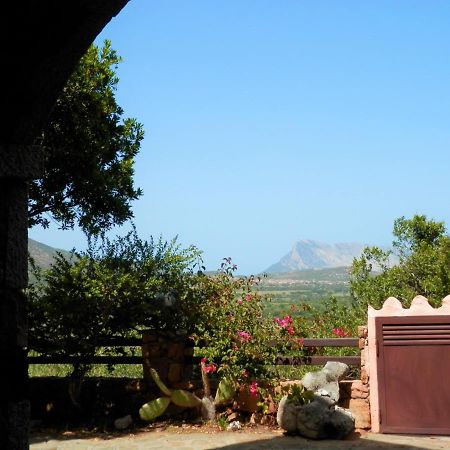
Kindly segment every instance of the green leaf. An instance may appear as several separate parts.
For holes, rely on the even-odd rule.
[[[160,416],[164,413],[170,403],[170,398],[166,397],[161,397],[157,399],[147,403],[142,406],[139,410],[139,414],[142,420],[151,421]]]
[[[164,394],[170,397],[172,395],[172,391],[163,383],[155,369],[151,368],[150,371],[150,373],[153,379],[163,394]]]
[[[235,393],[236,389],[236,385],[234,381],[228,378],[223,378],[220,382],[216,392],[215,401],[216,404],[224,403],[231,400]]]
[[[183,390],[174,390],[172,393],[171,399],[176,406],[185,407],[193,407],[197,406],[201,404],[201,400],[195,395],[187,391]]]

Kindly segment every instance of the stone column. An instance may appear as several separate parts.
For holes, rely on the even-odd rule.
[[[27,260],[27,232],[28,228],[27,199],[27,181],[39,176],[42,170],[41,163],[42,157],[38,147],[25,145],[0,145],[0,353],[1,357],[0,384],[1,389],[0,404],[0,449],[28,449],[29,406],[28,391],[27,340],[27,311],[25,289],[28,283]]]
[[[150,368],[154,368],[158,373],[162,381],[173,388],[180,389],[191,389],[195,386],[192,382],[193,368],[193,364],[194,342],[186,337],[186,333],[182,331],[173,332],[167,331],[154,331],[150,330],[143,334],[142,354],[143,358],[143,371],[145,379],[151,379]]]
[[[350,409],[355,419],[355,428],[367,430],[371,429],[370,403],[369,396],[370,388],[369,381],[369,377],[367,365],[367,348],[368,344],[367,335],[368,331],[366,326],[358,326],[359,347],[361,354],[361,359],[360,380],[340,381],[340,406]]]
[[[368,340],[367,342],[368,331],[367,326],[358,326],[359,347],[361,354],[361,373],[360,380],[353,381],[351,388],[351,397],[349,403],[349,408],[355,416],[355,427],[361,429],[371,429],[371,424],[370,409],[369,392],[370,388],[369,383],[369,377],[367,367],[367,357],[366,359]]]

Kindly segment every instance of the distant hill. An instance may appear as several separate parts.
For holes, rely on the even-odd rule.
[[[351,265],[354,258],[359,257],[366,244],[358,243],[345,243],[331,244],[310,240],[301,240],[293,244],[291,251],[281,258],[280,261],[270,266],[266,271],[268,273],[278,273],[293,272],[311,269],[319,269],[341,267],[347,267]]]
[[[28,250],[31,256],[35,261],[38,266],[42,268],[48,268],[53,263],[56,252],[60,252],[66,256],[68,256],[69,252],[65,250],[61,250],[44,244],[39,242],[32,239],[28,239]]]

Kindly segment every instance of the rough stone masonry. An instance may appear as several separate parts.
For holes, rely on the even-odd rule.
[[[6,66],[2,73],[3,77],[2,106],[0,110],[0,354],[2,358],[0,381],[3,391],[0,401],[0,449],[27,449],[29,412],[26,352],[27,348],[27,316],[24,289],[27,285],[27,181],[39,175],[40,168],[39,153],[33,144],[57,99],[60,92],[80,58],[103,28],[125,5],[128,0],[48,0],[39,2],[32,0],[19,0],[2,4],[0,39],[2,47],[2,59]]]

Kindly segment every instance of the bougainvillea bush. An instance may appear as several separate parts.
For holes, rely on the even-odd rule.
[[[270,318],[263,316],[264,302],[269,301],[254,289],[258,281],[255,277],[238,277],[233,275],[236,269],[230,258],[225,258],[219,271],[213,276],[198,276],[196,288],[203,301],[198,303],[198,309],[195,313],[197,325],[197,329],[194,337],[199,348],[198,352],[203,358],[202,363],[205,370],[211,375],[215,374],[222,379],[228,379],[251,387],[251,393],[255,393],[257,389],[257,380],[264,379],[267,373],[267,367],[273,365],[279,350],[276,344],[281,338],[281,328]]]

